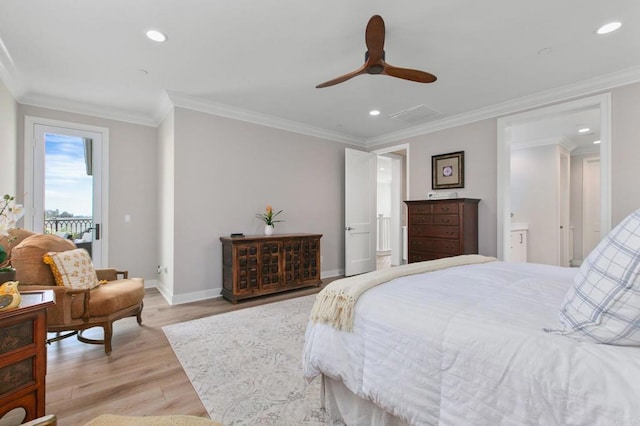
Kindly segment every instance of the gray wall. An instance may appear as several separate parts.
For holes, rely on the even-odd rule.
[[[1,80],[0,81],[0,149],[2,161],[0,168],[0,196],[7,194],[15,196],[21,201],[21,197],[17,193],[17,164],[16,151],[17,123],[17,104]]]
[[[629,214],[640,208],[640,190],[638,169],[640,161],[640,82],[612,90],[612,227],[617,224]]]
[[[174,136],[175,151],[174,166],[174,285],[176,301],[184,301],[214,289],[219,293],[222,275],[220,236],[226,236],[233,232],[241,232],[247,235],[263,234],[264,224],[254,216],[262,212],[267,204],[285,211],[279,216],[285,221],[276,225],[276,233],[322,233],[322,276],[338,275],[343,270],[343,228],[344,144],[175,107]]]
[[[458,197],[482,199],[479,205],[479,252],[484,255],[491,256],[497,256],[497,228],[496,213],[497,203],[496,199],[497,187],[497,150],[496,146],[497,134],[496,120],[484,120],[474,123],[465,125],[407,139],[396,143],[388,144],[390,146],[409,143],[409,199],[414,200],[426,199],[427,193],[432,191],[431,186],[431,156],[458,151],[465,151],[465,188],[452,190],[458,192]]]

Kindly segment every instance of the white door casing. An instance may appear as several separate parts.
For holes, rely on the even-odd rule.
[[[511,165],[511,153],[510,126],[516,123],[566,111],[591,107],[598,107],[600,115],[600,155],[601,163],[600,186],[600,233],[602,237],[611,230],[611,93],[598,95],[541,108],[497,119],[497,243],[497,255],[500,260],[509,260],[510,245],[511,205],[510,193],[511,187],[510,177]]]
[[[570,266],[569,236],[570,214],[570,153],[564,148],[559,146],[558,165],[558,207],[558,221],[557,225],[558,229],[558,265],[567,267]]]
[[[376,154],[345,148],[345,276],[349,276],[369,272],[376,269],[376,197],[377,185]]]
[[[108,265],[108,235],[106,231],[108,227],[108,141],[109,133],[107,128],[35,117],[25,116],[25,157],[24,186],[25,228],[37,232],[43,232],[44,222],[44,167],[45,155],[44,138],[46,133],[90,138],[93,142],[93,218],[94,224],[99,224],[99,236],[95,231],[92,246],[92,258],[95,267],[104,267]]]

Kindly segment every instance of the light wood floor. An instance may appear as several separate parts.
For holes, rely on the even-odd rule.
[[[181,305],[170,306],[156,289],[148,289],[145,297],[142,326],[138,326],[135,318],[127,318],[114,322],[113,349],[111,356],[106,355],[102,346],[85,344],[72,337],[49,345],[46,382],[46,414],[56,414],[59,426],[82,425],[101,414],[150,415],[185,414],[208,417],[206,412],[166,338],[162,330],[162,326],[267,303],[315,293],[319,291],[320,286],[242,302],[234,305],[222,299],[217,299]],[[95,329],[95,337],[100,338],[101,329]],[[323,279],[323,286],[334,279]]]

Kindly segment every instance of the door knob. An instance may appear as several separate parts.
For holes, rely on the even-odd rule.
[[[345,230],[350,231],[350,230],[354,230],[355,228],[350,227],[352,226],[347,226],[345,229]]]

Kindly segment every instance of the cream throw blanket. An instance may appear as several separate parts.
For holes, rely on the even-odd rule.
[[[313,306],[310,319],[313,323],[318,322],[328,324],[339,330],[351,332],[353,327],[354,307],[359,297],[366,291],[375,286],[400,277],[443,269],[457,266],[490,262],[498,260],[494,258],[477,255],[461,255],[458,256],[408,264],[345,278],[333,282],[326,286],[318,295]]]

